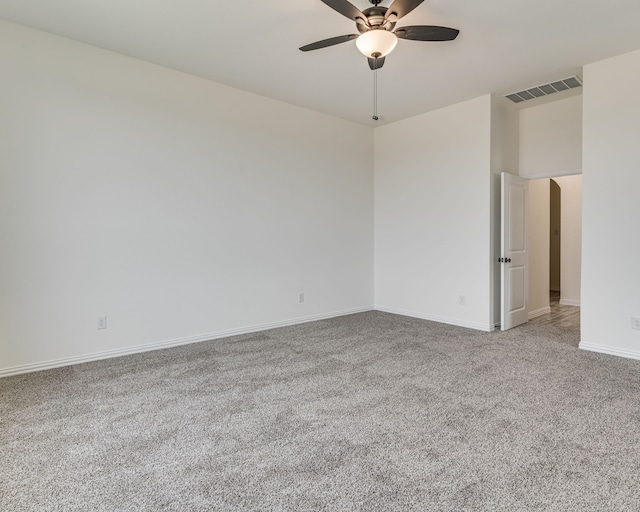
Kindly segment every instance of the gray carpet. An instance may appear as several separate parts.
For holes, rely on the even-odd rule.
[[[577,332],[540,325],[526,325],[507,332],[486,333],[378,312],[373,312],[15,377],[0,379],[0,511],[276,510],[640,510],[640,362],[580,351]]]

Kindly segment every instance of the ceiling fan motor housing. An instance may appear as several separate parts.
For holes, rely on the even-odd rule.
[[[385,21],[385,16],[388,9],[384,7],[376,7],[378,6],[366,9],[361,13],[366,16],[368,25],[357,23],[357,28],[360,33],[363,33],[373,29],[382,29],[390,31],[395,27],[396,23],[390,19]]]

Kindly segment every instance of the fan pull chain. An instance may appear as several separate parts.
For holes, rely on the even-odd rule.
[[[377,101],[378,91],[377,77],[378,67],[378,56],[374,54],[374,70],[373,105],[373,114],[372,118],[375,122],[379,120],[378,113],[378,105],[377,107],[378,99]]]

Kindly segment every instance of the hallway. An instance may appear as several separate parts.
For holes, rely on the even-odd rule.
[[[531,319],[530,322],[534,323],[550,325],[569,329],[580,330],[580,307],[563,305],[559,305],[560,297],[560,292],[552,292],[550,294],[550,304],[551,312],[547,314]]]

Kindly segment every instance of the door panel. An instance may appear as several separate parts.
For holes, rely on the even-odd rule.
[[[510,297],[508,313],[515,313],[521,310],[525,307],[524,294],[525,285],[524,266],[512,267],[514,266],[508,268],[509,278],[511,285],[511,292],[509,295]]]
[[[508,173],[502,173],[501,180],[501,256],[499,260],[501,267],[501,330],[506,330],[528,321],[528,285],[527,220],[528,180]]]
[[[525,222],[525,213],[524,208],[526,201],[524,196],[526,189],[520,186],[514,186],[510,183],[508,186],[509,200],[508,204],[510,209],[508,222],[509,228],[509,236],[507,240],[508,245],[507,250],[512,251],[517,251],[521,252],[525,250],[525,243],[523,227]]]

